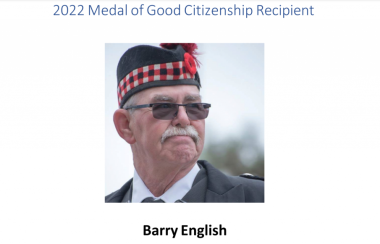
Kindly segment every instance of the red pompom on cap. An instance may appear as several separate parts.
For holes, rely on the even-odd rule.
[[[181,45],[186,52],[190,54],[193,58],[199,68],[201,63],[197,60],[196,55],[200,55],[199,54],[196,50],[198,47],[196,43],[162,43],[159,45],[163,48],[168,49],[174,49],[176,46]]]
[[[189,72],[193,75],[197,72],[195,64],[195,60],[194,59],[189,53],[185,53],[184,56],[184,60],[186,68]]]

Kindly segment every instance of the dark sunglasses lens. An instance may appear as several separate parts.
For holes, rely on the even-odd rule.
[[[190,120],[199,120],[207,118],[209,111],[209,109],[207,105],[203,104],[197,104],[193,103],[195,104],[190,104],[186,105],[187,113],[188,116]]]
[[[153,113],[153,117],[157,119],[166,120],[172,120],[175,116],[178,110],[178,106],[174,104],[156,104],[152,106]]]

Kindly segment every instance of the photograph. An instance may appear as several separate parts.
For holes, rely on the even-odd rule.
[[[126,44],[105,43],[105,115],[106,121],[105,202],[124,202],[129,203],[152,202],[179,203],[202,202],[264,202],[264,43],[157,43],[153,44],[131,43]]]

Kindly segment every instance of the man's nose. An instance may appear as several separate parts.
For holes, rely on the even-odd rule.
[[[179,106],[179,108],[176,117],[172,120],[172,124],[173,126],[177,126],[186,127],[188,125],[190,125],[190,121],[186,112],[186,110],[184,106]]]

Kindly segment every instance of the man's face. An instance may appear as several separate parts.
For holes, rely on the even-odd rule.
[[[147,157],[149,161],[164,162],[170,164],[180,164],[184,165],[195,162],[199,157],[203,149],[205,133],[205,120],[189,120],[185,107],[180,106],[177,116],[171,120],[160,120],[153,117],[152,108],[148,108],[136,109],[133,113],[130,123],[130,127],[136,141],[132,146],[134,153],[140,156]],[[191,85],[179,85],[177,86],[170,86],[151,88],[138,93],[138,97],[136,105],[155,103],[175,103],[179,104],[196,103],[201,102],[198,87]],[[173,136],[168,138],[162,142],[162,136],[167,129],[172,126],[184,128],[189,125],[193,126],[198,133],[199,139],[197,143],[189,136]]]

